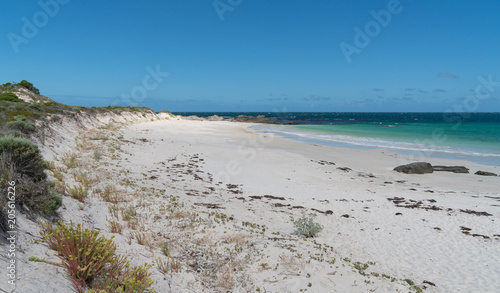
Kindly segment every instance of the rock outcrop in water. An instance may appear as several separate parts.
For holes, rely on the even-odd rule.
[[[243,122],[260,123],[266,123],[271,124],[269,123],[274,123],[274,121],[264,116],[265,115],[251,116],[244,115],[240,115],[233,118],[229,121],[239,122]]]
[[[276,121],[266,117],[263,115],[254,116],[242,115],[237,116],[233,118],[226,118],[216,115],[211,116],[207,117],[201,117],[194,115],[190,115],[192,116],[187,116],[181,117],[186,120],[205,121],[219,121],[242,122],[253,123],[276,124],[280,124],[276,122]],[[286,123],[289,124],[294,124],[296,123],[290,122]]]

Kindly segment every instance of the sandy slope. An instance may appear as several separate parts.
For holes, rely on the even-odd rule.
[[[110,139],[105,141],[86,140],[93,146],[81,149],[82,160],[89,163],[86,169],[100,175],[85,206],[68,197],[60,213],[65,221],[84,222],[108,237],[112,235],[106,225],[109,218],[108,205],[98,195],[97,190],[112,182],[127,195],[127,201],[117,205],[136,207],[140,219],[139,230],[149,234],[154,245],[166,240],[171,244],[172,256],[183,264],[182,272],[164,275],[154,267],[155,288],[160,292],[253,292],[299,292],[302,288],[312,292],[406,292],[412,290],[404,280],[408,278],[427,292],[498,292],[500,287],[500,195],[498,191],[499,177],[484,177],[471,174],[438,173],[423,175],[404,175],[392,171],[393,167],[408,162],[406,156],[382,150],[360,150],[335,148],[293,141],[268,134],[258,134],[248,128],[250,124],[223,122],[191,121],[170,119],[129,125],[121,130],[98,130]],[[71,286],[52,265],[24,262],[30,268],[21,272],[20,288],[32,288],[16,292],[34,292],[44,283],[42,292],[71,292]],[[161,254],[157,248],[148,248],[129,239],[129,229],[116,237],[120,252],[130,255],[135,263],[151,262]],[[324,229],[316,239],[304,239],[297,235],[289,216],[297,218],[304,212],[323,225]],[[500,169],[471,163],[430,158],[419,158],[432,164],[466,165],[473,173],[478,170],[500,173]],[[51,254],[43,244],[30,245],[34,238],[25,233],[26,255]],[[72,149],[73,140],[60,140],[57,146],[44,149],[47,157]],[[46,283],[47,275],[64,284],[62,291]],[[96,147],[106,154],[99,164],[91,158]],[[36,226],[27,222],[25,230],[36,235]],[[491,216],[466,213],[467,210],[487,213]],[[167,195],[178,196],[176,204]],[[400,207],[418,204],[413,208]]]

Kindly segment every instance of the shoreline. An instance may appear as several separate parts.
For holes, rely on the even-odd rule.
[[[270,126],[254,125],[252,127],[261,132],[273,133],[282,137],[294,140],[334,147],[370,150],[377,149],[383,149],[403,155],[421,157],[423,161],[427,158],[431,158],[455,160],[465,161],[490,166],[499,166],[500,162],[499,159],[500,155],[494,157],[486,155],[462,153],[458,152],[458,150],[454,152],[448,152],[436,150],[432,150],[423,148],[415,149],[406,149],[399,147],[389,147],[368,145],[352,142],[342,142],[334,140],[321,139],[312,137],[307,137],[299,132],[292,133],[297,130],[290,129],[290,131],[282,132],[272,129],[276,127]],[[396,144],[409,143],[414,144],[410,142],[395,141]],[[391,141],[388,140],[383,142],[390,145]],[[286,125],[279,125],[278,128]],[[367,138],[365,137],[355,137],[358,138]],[[313,131],[309,134],[315,134]],[[443,145],[442,147],[448,147]]]

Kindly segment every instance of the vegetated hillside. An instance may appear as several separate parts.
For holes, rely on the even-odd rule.
[[[24,137],[45,145],[45,136],[55,133],[50,128],[56,124],[62,124],[59,126],[64,126],[63,122],[73,121],[79,126],[83,128],[92,127],[102,122],[101,118],[106,115],[105,120],[129,120],[134,118],[133,116],[148,118],[158,118],[152,109],[144,107],[127,107],[119,106],[93,107],[71,106],[56,102],[49,98],[40,94],[40,91],[30,82],[24,80],[18,83],[11,82],[0,85],[0,136],[8,136]],[[170,111],[159,111],[162,117],[170,116]],[[128,115],[124,115],[125,111]]]
[[[16,205],[20,210],[33,215],[39,215],[48,217],[55,215],[55,211],[61,206],[62,198],[53,183],[47,180],[45,171],[51,167],[44,159],[39,146],[44,144],[46,133],[50,134],[52,125],[70,120],[77,126],[67,130],[76,132],[79,127],[84,128],[88,125],[94,125],[100,123],[98,116],[116,117],[121,116],[123,112],[133,113],[132,117],[119,117],[125,120],[137,117],[152,118],[156,116],[153,110],[145,107],[121,107],[117,106],[99,107],[86,107],[70,106],[56,102],[45,96],[41,95],[39,90],[30,82],[24,80],[18,83],[11,82],[0,85],[0,172],[2,180],[0,184],[0,235],[7,230],[7,214],[6,207],[8,202],[7,191],[9,187],[8,183],[14,181],[18,182],[16,191],[18,195],[16,199]]]
[[[55,102],[50,99],[39,94],[39,90],[30,83],[24,80],[19,83],[7,83],[0,86],[0,171],[2,179],[0,183],[0,234],[4,234],[8,230],[7,221],[7,206],[11,207],[14,201],[16,209],[31,215],[52,216],[62,203],[62,197],[55,189],[53,184],[47,180],[45,170],[49,167],[47,163],[42,157],[40,150],[37,145],[30,140],[31,135],[37,131],[35,120],[44,119],[47,115],[60,111]],[[12,189],[14,183],[16,196],[14,200],[7,196]]]
[[[32,121],[39,120],[54,114],[61,114],[74,115],[81,112],[92,113],[103,113],[111,111],[115,113],[119,113],[125,111],[132,112],[155,113],[152,109],[144,107],[123,107],[119,106],[97,107],[92,107],[70,106],[56,102],[49,98],[40,94],[40,91],[29,82],[24,80],[18,83],[7,83],[0,85],[0,122],[13,121],[17,121],[16,116],[23,116],[27,119]]]

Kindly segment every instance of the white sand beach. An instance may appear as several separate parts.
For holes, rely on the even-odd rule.
[[[114,235],[120,253],[127,254],[136,264],[151,263],[156,292],[306,292],[416,292],[421,289],[425,292],[500,292],[500,178],[474,175],[479,170],[500,173],[500,168],[463,161],[429,158],[414,158],[380,149],[368,150],[337,148],[312,144],[256,132],[249,127],[253,124],[218,121],[192,121],[173,118],[130,124],[121,128],[91,128],[81,133],[76,143],[71,138],[43,147],[44,156],[62,166],[61,153],[78,152],[82,170],[95,180],[88,199],[82,204],[67,196],[60,211],[63,221],[84,222],[107,237]],[[59,288],[71,289],[71,283],[64,279],[64,270],[49,264],[26,262],[21,268],[17,292],[60,292],[46,280],[56,280]],[[120,234],[110,232],[108,221],[113,218],[109,208],[112,204],[102,199],[102,189],[112,183],[125,200],[114,203],[124,209],[132,205],[137,212],[138,227],[133,227],[122,216],[118,217],[125,230]],[[462,165],[471,169],[469,174],[442,172],[421,175],[396,173],[392,168],[414,161],[425,161],[435,165]],[[290,217],[300,218],[304,212],[325,227],[316,238],[305,238],[297,234]],[[181,265],[180,272],[161,274],[154,260],[163,256],[157,246],[167,240],[172,255]],[[59,261],[43,243],[24,246],[24,258],[40,254],[53,261]],[[38,239],[36,226],[25,223],[23,241]],[[138,243],[135,230],[147,234],[149,245]],[[99,161],[91,158],[96,149],[104,154]],[[65,179],[68,185],[77,184],[69,174]]]
[[[443,172],[421,175],[408,175],[391,171],[395,166],[407,163],[405,156],[381,150],[369,150],[343,149],[298,142],[266,134],[254,134],[246,125],[222,122],[176,121],[134,125],[124,134],[131,139],[146,138],[151,144],[129,149],[142,164],[149,167],[159,160],[170,158],[181,153],[188,155],[197,154],[207,162],[201,170],[214,175],[227,183],[240,185],[243,194],[231,198],[221,197],[206,198],[206,202],[219,203],[226,208],[225,213],[237,215],[236,220],[254,222],[268,226],[270,231],[293,233],[293,227],[288,219],[289,214],[300,215],[300,211],[287,208],[273,208],[270,200],[239,201],[236,197],[271,195],[286,198],[282,203],[294,206],[304,206],[309,213],[314,208],[322,211],[331,210],[331,215],[318,214],[317,220],[326,227],[316,241],[333,246],[339,255],[363,262],[371,261],[376,263],[379,270],[394,276],[407,277],[421,282],[425,280],[435,283],[437,292],[494,292],[500,288],[500,233],[499,226],[500,196],[498,189],[500,178]],[[388,198],[402,197],[407,201],[422,201],[426,207],[435,205],[443,210],[438,211],[419,209],[397,208]],[[421,158],[437,165],[466,165],[474,172],[480,169],[499,173],[499,168],[449,160]],[[494,216],[480,216],[463,213],[459,210],[487,211]],[[471,234],[482,234],[491,238],[473,237],[463,234],[460,227],[472,228]],[[352,169],[349,173],[336,168],[347,167]],[[336,165],[321,165],[320,161],[332,162]],[[319,269],[311,266],[315,272]]]

